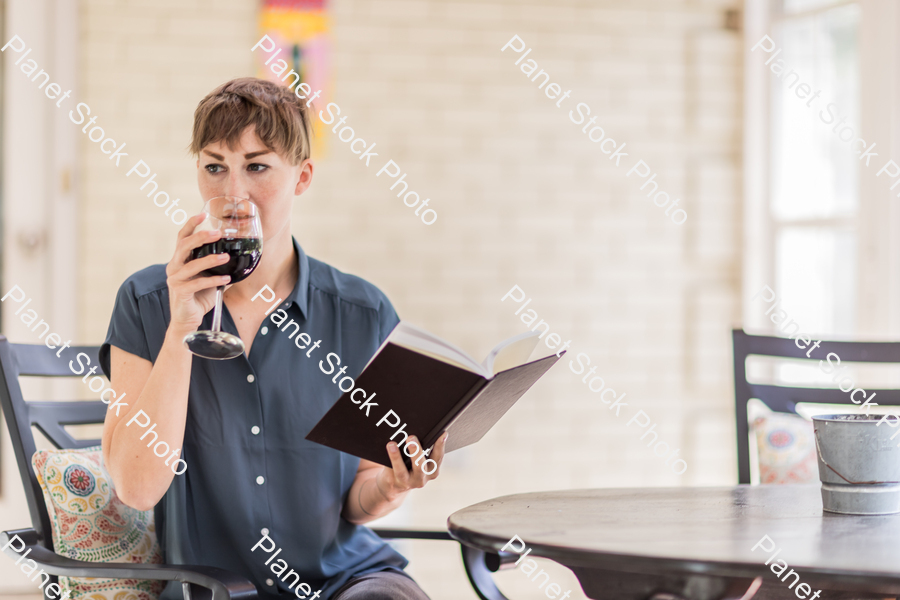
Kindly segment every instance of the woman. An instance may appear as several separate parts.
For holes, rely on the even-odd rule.
[[[214,361],[192,356],[181,342],[185,335],[199,328],[209,329],[216,287],[228,283],[228,277],[201,276],[200,272],[228,261],[224,253],[190,261],[191,250],[220,238],[220,232],[194,231],[204,215],[190,217],[178,235],[173,257],[168,264],[151,266],[130,276],[120,288],[100,360],[115,389],[132,400],[108,412],[102,439],[104,459],[122,502],[144,511],[155,506],[157,527],[168,563],[211,565],[241,574],[252,580],[263,597],[427,599],[416,583],[401,571],[408,562],[363,524],[399,508],[409,491],[436,477],[440,469],[427,476],[418,464],[408,471],[394,442],[388,443],[392,469],[306,441],[305,436],[342,393],[317,366],[327,352],[337,353],[355,378],[399,320],[389,300],[374,286],[307,256],[290,232],[293,199],[308,190],[314,170],[310,158],[310,121],[306,106],[290,89],[262,80],[242,77],[220,86],[201,101],[195,112],[191,149],[197,158],[199,192],[204,200],[225,195],[249,198],[259,207],[265,250],[253,274],[225,290],[222,328],[242,338],[247,352],[234,360]],[[264,323],[266,308],[250,299],[267,284],[285,302],[279,306],[317,343],[317,350],[300,351],[288,336]],[[147,446],[158,439],[181,451],[187,470],[180,476]],[[154,425],[143,428],[128,425],[141,410]],[[431,457],[441,466],[446,434],[435,445]],[[277,560],[265,550],[280,547]]]

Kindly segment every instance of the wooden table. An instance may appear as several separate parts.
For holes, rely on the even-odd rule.
[[[795,578],[783,583],[765,563],[772,553],[750,549],[767,535],[781,551],[771,564],[783,558],[814,591],[822,589],[820,599],[900,597],[900,516],[852,516],[823,513],[819,485],[793,485],[742,486],[718,488],[657,488],[578,490],[513,495],[483,502],[454,513],[448,520],[449,534],[463,543],[487,552],[498,552],[515,534],[524,541],[533,556],[547,557],[573,570],[588,597],[598,599],[646,599],[661,591],[696,600],[713,600],[742,597],[755,578],[762,576],[762,587],[755,598],[798,598],[788,586]]]

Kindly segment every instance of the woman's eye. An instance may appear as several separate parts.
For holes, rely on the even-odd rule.
[[[205,166],[205,169],[210,173],[219,173],[222,168],[221,165],[214,164],[210,164]]]
[[[251,164],[247,167],[249,171],[254,172],[260,172],[268,168],[268,166],[266,165],[261,164],[257,163],[252,163],[254,164]]]

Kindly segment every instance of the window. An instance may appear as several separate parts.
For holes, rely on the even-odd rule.
[[[894,0],[747,0],[745,18],[745,96],[743,325],[747,331],[783,335],[764,313],[769,306],[752,297],[767,284],[775,289],[781,307],[801,326],[801,331],[828,339],[900,339],[900,204],[890,178],[876,174],[890,159],[900,163],[900,16],[900,4]],[[804,374],[799,365],[769,370],[769,376],[781,382],[827,383],[814,367]],[[821,96],[813,100],[798,98],[798,78]],[[868,164],[861,156],[859,137],[878,154]],[[779,59],[798,75],[777,75],[771,67]],[[751,48],[766,36],[774,41],[772,52]]]
[[[798,75],[771,76],[769,84],[769,216],[773,243],[772,280],[780,296],[783,308],[800,322],[803,330],[826,336],[847,337],[855,333],[859,189],[859,159],[849,144],[859,136],[860,124],[858,35],[860,15],[859,4],[826,0],[782,0],[771,21],[771,36],[782,51],[778,57]],[[813,90],[807,100],[800,99],[795,89],[803,82]]]

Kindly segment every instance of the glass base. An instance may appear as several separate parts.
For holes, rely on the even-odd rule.
[[[185,337],[183,341],[185,345],[194,355],[213,360],[223,360],[235,358],[244,353],[245,348],[241,339],[229,333],[222,331],[195,331]]]

